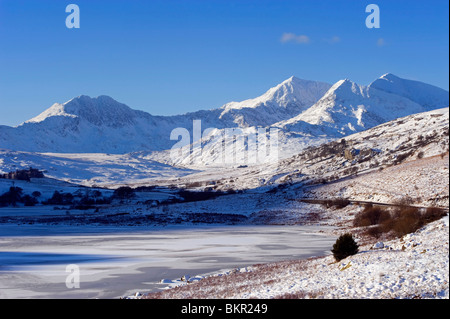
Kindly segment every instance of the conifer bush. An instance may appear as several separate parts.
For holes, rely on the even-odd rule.
[[[359,250],[359,246],[356,242],[353,237],[351,233],[345,233],[338,238],[333,246],[333,248],[331,251],[336,261],[339,261],[346,258],[346,257],[357,254]]]

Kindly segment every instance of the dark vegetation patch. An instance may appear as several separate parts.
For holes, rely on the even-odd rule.
[[[390,208],[383,208],[379,206],[370,205],[366,205],[360,213],[356,214],[353,222],[353,226],[358,227],[366,227],[366,234],[372,237],[378,238],[384,234],[396,237],[401,237],[407,234],[412,233],[427,224],[440,219],[448,214],[446,211],[440,208],[435,207],[431,207],[424,209],[405,205],[401,205]]]

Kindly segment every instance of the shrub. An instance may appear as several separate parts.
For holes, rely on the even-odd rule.
[[[383,227],[378,225],[374,226],[367,229],[366,234],[370,236],[375,238],[379,238],[384,232]]]
[[[405,153],[399,154],[398,154],[394,162],[394,164],[399,164],[405,161],[408,157],[412,155],[413,151],[410,151]]]
[[[398,237],[404,236],[409,233],[413,233],[425,224],[422,219],[419,209],[412,207],[403,207],[397,209],[394,213],[394,221],[391,226],[392,229]]]
[[[406,196],[396,200],[393,203],[393,205],[401,207],[406,207],[412,205],[414,203],[414,199],[408,196]]]
[[[422,216],[422,218],[425,223],[429,223],[440,219],[447,215],[447,213],[442,209],[435,207],[428,207],[425,212]]]
[[[203,201],[213,199],[218,197],[222,195],[226,195],[227,193],[220,191],[204,190],[206,191],[194,191],[182,189],[181,188],[178,192],[178,196],[182,197],[184,202],[188,202]]]
[[[429,223],[437,220],[447,215],[447,214],[443,209],[435,207],[429,207],[422,213],[420,209],[415,207],[407,206],[410,201],[409,197],[395,203],[398,205],[391,213],[386,209],[375,207],[370,204],[365,207],[363,211],[357,214],[353,222],[354,227],[368,227],[366,234],[373,237],[378,238],[384,233],[389,233],[397,238],[416,231],[423,226]]]
[[[390,218],[390,213],[386,210],[378,206],[374,206],[370,204],[365,206],[364,210],[356,215],[353,224],[356,227],[360,227],[376,225],[382,223]]]
[[[36,198],[41,196],[42,195],[41,192],[37,191],[34,191],[32,194],[33,197]]]
[[[114,191],[113,196],[114,198],[125,199],[129,199],[134,197],[135,195],[135,191],[131,188],[127,186],[122,186],[124,187],[120,187],[115,190]]]
[[[350,203],[351,202],[347,199],[342,199],[336,199],[332,201],[332,206],[333,206],[337,209],[341,209],[347,207]]]
[[[348,199],[338,198],[334,199],[326,200],[322,202],[324,206],[328,207],[326,208],[331,208],[333,207],[337,209],[341,209],[346,207],[347,206],[351,203]]]
[[[24,204],[26,206],[34,206],[39,203],[38,202],[36,198],[29,195],[24,195],[21,200]]]
[[[331,251],[336,261],[339,261],[349,256],[357,254],[359,250],[359,246],[353,238],[352,234],[348,233],[345,233],[338,238],[333,246],[333,248]]]
[[[16,206],[17,203],[21,201],[22,195],[23,190],[21,188],[17,187],[10,187],[9,191],[0,196],[0,206],[10,206],[8,205]]]
[[[73,196],[71,193],[61,193],[57,191],[55,191],[52,197],[46,201],[42,202],[42,204],[47,205],[71,205],[73,202],[74,197]]]

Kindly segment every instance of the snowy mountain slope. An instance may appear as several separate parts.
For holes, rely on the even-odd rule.
[[[273,216],[285,216],[286,220],[301,220],[305,210],[297,200],[303,197],[320,199],[342,197],[358,200],[380,201],[389,203],[409,195],[414,204],[426,206],[431,205],[448,207],[448,174],[449,109],[440,109],[395,120],[363,132],[305,149],[294,156],[272,163],[265,163],[260,165],[217,167],[202,166],[197,170],[176,168],[156,162],[147,154],[140,152],[124,155],[102,154],[46,154],[22,152],[4,150],[0,151],[0,172],[7,172],[32,167],[45,170],[45,175],[57,180],[85,186],[115,188],[125,185],[133,187],[144,186],[175,187],[198,190],[208,189],[226,191],[244,190],[243,197],[225,197],[212,201],[206,201],[200,206],[172,206],[169,211],[176,213],[192,211],[197,212],[246,212],[264,220]],[[352,159],[346,158],[344,150],[354,150]],[[3,180],[4,190],[11,185],[11,181]],[[28,188],[33,189],[40,186],[34,180]]]
[[[389,73],[382,76],[370,84],[370,87],[390,93],[402,96],[425,107],[428,110],[449,106],[449,93],[442,89],[422,82],[404,79],[398,77]]]
[[[338,137],[360,132],[391,120],[408,115],[448,106],[448,92],[433,86],[419,82],[401,79],[391,74],[387,74],[376,80],[368,86],[361,86],[347,79],[339,81],[315,104],[296,117],[276,125],[290,131],[298,131],[306,123],[320,126],[328,135]]]
[[[350,177],[356,174],[367,173],[401,163],[443,154],[448,153],[449,137],[449,112],[448,108],[436,110],[412,115],[385,123],[365,131],[318,145],[305,148],[289,158],[282,158],[278,161],[240,168],[234,167],[234,171],[223,171],[223,176],[216,172],[210,171],[205,167],[205,171],[188,176],[190,182],[199,181],[206,185],[214,179],[218,188],[223,189],[231,188],[238,189],[254,189],[259,187],[268,188],[288,183],[319,184],[326,182],[334,182],[342,178]],[[345,158],[345,150],[353,154],[353,159]],[[184,176],[177,181],[180,183],[187,183]]]
[[[311,106],[323,96],[331,86],[330,84],[314,81],[310,81],[297,78],[293,76],[280,84],[270,89],[263,95],[254,99],[251,99],[240,102],[231,102],[222,106],[223,111],[220,116],[221,119],[229,119],[236,123],[239,127],[258,126],[268,126],[277,122],[291,118],[299,114]]]
[[[329,89],[325,95],[315,104],[297,116],[265,127],[266,132],[263,136],[263,141],[270,138],[270,129],[274,130],[278,137],[278,152],[275,159],[284,159],[298,153],[309,146],[316,146],[327,141],[365,130],[395,119],[412,114],[423,112],[437,107],[448,106],[448,92],[421,82],[400,79],[391,74],[386,74],[368,86],[362,86],[348,80],[339,81]],[[228,138],[225,130],[218,130],[203,140],[195,143],[189,147],[194,150],[193,154],[198,163],[192,163],[192,157],[168,158],[168,153],[153,154],[157,160],[172,164],[187,166],[194,164],[219,166],[224,163],[222,154],[232,152],[235,159],[232,165],[244,165],[250,162],[247,158],[255,158],[257,151],[252,150],[249,145],[242,142],[258,130],[254,127],[241,129],[241,134],[237,133],[234,140]],[[240,103],[232,103],[223,107],[227,110],[245,110]],[[374,87],[382,87],[379,83],[388,79],[396,85],[384,86],[382,90]],[[252,111],[259,112],[264,110],[257,107],[259,99],[250,100],[250,104],[256,107]],[[292,78],[277,86],[279,92],[279,87],[303,80]],[[407,89],[415,93],[408,95],[411,99],[405,97]],[[424,102],[433,100],[429,96],[434,96],[434,102],[429,105]],[[390,93],[398,90],[398,94]],[[264,143],[260,146],[265,147]]]
[[[304,196],[308,198],[319,198],[317,199],[329,198],[331,193],[333,198],[345,198],[360,201],[366,201],[384,203],[393,203],[406,199],[413,201],[415,205],[427,207],[431,206],[436,207],[449,207],[449,160],[448,156],[434,156],[418,159],[414,156],[411,160],[401,164],[388,167],[381,170],[375,170],[368,174],[363,174],[331,183],[321,185],[317,185],[306,190]]]
[[[448,92],[423,83],[401,79],[388,73],[368,86],[362,86],[347,80],[340,81],[331,87],[325,83],[302,80],[292,77],[271,89],[260,97],[240,102],[229,103],[218,109],[198,111],[176,116],[155,116],[142,111],[137,111],[106,96],[95,97],[80,96],[62,104],[55,104],[41,114],[17,127],[0,126],[0,147],[17,151],[67,153],[98,153],[121,154],[133,152],[161,152],[154,154],[154,158],[169,164],[188,165],[186,157],[168,158],[168,151],[180,141],[180,135],[171,137],[172,130],[179,128],[188,138],[187,142],[193,150],[202,149],[200,164],[209,165],[219,165],[223,146],[236,147],[236,160],[233,164],[243,164],[252,155],[248,145],[236,144],[238,140],[248,139],[250,135],[262,128],[269,132],[272,127],[277,131],[280,143],[278,158],[286,158],[299,152],[306,147],[367,129],[396,118],[429,110],[448,103]],[[200,134],[194,134],[195,120],[201,120],[200,133],[209,128],[215,129],[202,141],[198,140]],[[226,139],[228,134],[226,129],[239,129],[235,140]],[[270,138],[266,132],[264,138]]]
[[[298,132],[289,132],[276,127],[258,128],[254,127],[229,129],[216,129],[209,134],[204,136],[201,140],[185,146],[180,149],[157,152],[139,152],[145,157],[165,164],[201,170],[206,169],[245,166],[252,166],[256,164],[269,163],[274,163],[297,154],[307,147],[316,146],[334,139],[328,136],[316,126],[311,125],[304,123],[305,130]]]
[[[421,82],[400,79],[391,74],[386,74],[368,86],[362,86],[348,80],[339,81],[315,104],[300,114],[288,120],[279,122],[265,128],[265,132],[262,137],[263,143],[257,146],[267,147],[263,142],[270,139],[270,128],[278,135],[278,153],[265,159],[265,163],[284,159],[299,153],[308,146],[316,146],[336,138],[363,131],[389,121],[405,116],[422,112],[435,108],[448,105],[448,92]],[[217,130],[202,141],[189,146],[194,150],[193,155],[197,162],[193,163],[191,157],[181,157],[169,160],[167,154],[154,154],[154,158],[167,163],[191,167],[210,166],[219,166],[224,164],[236,166],[255,163],[250,161],[258,156],[258,151],[243,142],[256,132],[256,128],[250,127],[241,129],[241,134],[237,134],[234,140],[227,137],[225,130]],[[224,163],[224,153],[233,153],[235,160],[230,163]],[[385,85],[381,90],[374,87],[381,87],[380,83],[388,79],[392,82],[390,86]],[[241,110],[241,104],[231,104],[226,107]],[[414,94],[406,94],[406,90],[413,91]],[[430,104],[425,103],[433,100],[431,96],[434,96],[434,102]],[[286,80],[283,84],[290,84]],[[254,106],[258,102],[252,101]]]
[[[204,120],[205,124],[223,124],[215,120],[220,112],[216,111],[202,111],[176,116],[154,116],[142,111],[137,111],[106,96],[100,96],[96,98],[91,98],[87,96],[80,96],[62,104],[56,104],[36,117],[15,128],[5,127],[0,127],[0,147],[15,150],[38,152],[89,153],[109,153],[120,154],[143,150],[162,150],[170,147],[175,143],[169,139],[171,131],[177,127],[184,127],[192,130],[193,120],[200,118]]]
[[[186,162],[179,163],[198,171],[194,173],[163,181],[164,185],[169,185],[173,184],[188,188],[192,185],[199,189],[210,187],[220,190],[241,189],[264,192],[280,185],[297,184],[301,187],[306,184],[315,185],[330,182],[334,183],[342,179],[349,178],[356,174],[364,174],[377,171],[386,167],[415,160],[419,158],[427,158],[443,154],[448,152],[449,109],[446,108],[412,115],[382,124],[371,129],[342,138],[331,140],[324,136],[320,143],[318,139],[310,140],[318,144],[304,145],[300,143],[308,139],[290,137],[286,141],[280,140],[280,146],[287,154],[298,147],[302,149],[293,155],[284,157],[256,165],[242,165],[238,162],[233,165],[217,165],[215,154],[210,154],[207,145],[199,163],[190,164]],[[155,153],[150,154],[136,153],[138,158],[164,162],[165,156],[155,157]],[[436,177],[446,177],[441,184],[448,180],[448,172],[436,170]],[[350,152],[355,151],[354,159],[345,158],[345,150]],[[387,200],[387,196],[394,198],[396,193],[387,191],[382,200]],[[432,178],[427,175],[425,179]],[[141,185],[138,180],[136,185]],[[423,197],[424,202],[428,199]]]
[[[187,129],[193,139],[193,120],[202,120],[202,130],[208,128],[231,128],[240,126],[245,127],[252,125],[265,126],[298,114],[306,107],[311,106],[329,88],[328,84],[317,82],[300,80],[292,77],[281,84],[271,89],[259,98],[238,103],[230,103],[219,109],[205,110],[174,116],[154,116],[145,112],[134,110],[123,104],[107,96],[92,98],[83,95],[72,99],[64,104],[57,103],[37,116],[14,128],[4,126],[0,126],[0,147],[15,150],[38,152],[91,153],[101,152],[118,154],[144,150],[153,151],[159,151],[171,148],[176,143],[169,138],[173,129],[178,128]]]
[[[139,111],[135,111],[124,104],[118,102],[107,96],[100,96],[93,99],[87,96],[83,95],[62,104],[57,103],[36,117],[25,122],[26,123],[40,123],[51,117],[55,117],[64,116],[72,118],[81,118],[94,125],[99,126],[105,126],[116,127],[125,126],[131,124],[135,124],[135,119],[138,115]],[[141,115],[146,116],[142,112]]]
[[[316,146],[336,138],[363,131],[381,124],[401,117],[426,111],[441,104],[445,107],[448,102],[448,92],[419,82],[404,80],[400,79],[392,75],[385,75],[368,86],[362,86],[348,80],[339,81],[315,104],[300,114],[286,121],[282,121],[266,128],[262,138],[263,143],[257,145],[266,148],[264,141],[270,139],[270,128],[278,137],[278,152],[262,162],[285,159],[300,152],[308,146]],[[194,164],[200,165],[217,166],[225,164],[234,166],[256,163],[248,160],[258,157],[258,151],[246,144],[244,140],[259,130],[254,127],[241,129],[234,140],[226,137],[230,135],[224,130],[217,130],[202,141],[189,146],[194,150],[193,154],[198,163],[192,163],[192,157],[181,157],[170,160],[162,154],[154,154],[158,160],[172,164],[186,166]],[[425,101],[435,93],[438,101],[431,108],[428,104],[421,105],[403,96],[395,94],[374,88],[380,81],[386,81],[387,78],[402,82],[401,90],[406,90],[408,84],[412,83],[411,90],[415,89],[413,98],[417,101]],[[233,153],[229,157],[235,156],[235,161],[224,163],[224,153],[228,154]],[[399,89],[399,94],[404,94]],[[395,87],[390,90],[394,91]]]

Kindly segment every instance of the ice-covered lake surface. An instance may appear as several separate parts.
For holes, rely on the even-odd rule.
[[[203,275],[254,264],[296,259],[329,254],[335,239],[323,234],[320,227],[306,226],[181,226],[150,228],[128,227],[98,227],[80,226],[76,227],[27,225],[10,225],[2,224],[0,228],[0,298],[119,298],[139,291],[144,293],[159,290],[165,287],[160,281],[164,279],[176,279],[186,275]],[[67,288],[66,279],[73,279],[76,273],[65,268],[69,265],[77,265],[79,272],[79,288]]]

